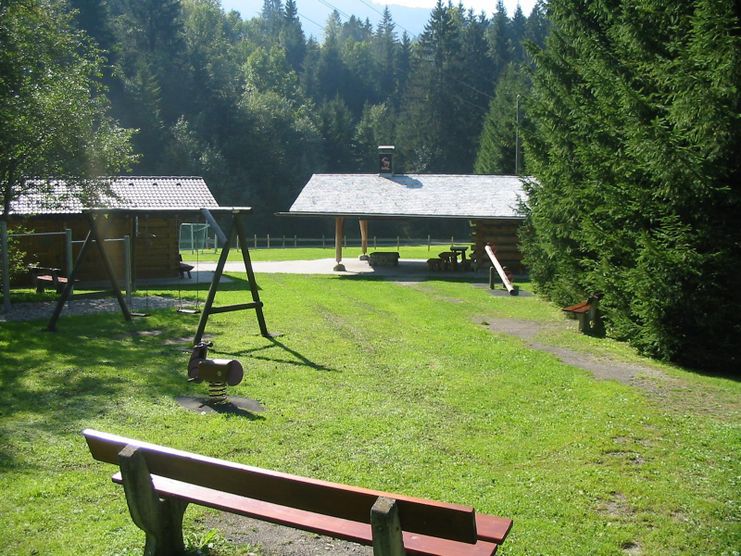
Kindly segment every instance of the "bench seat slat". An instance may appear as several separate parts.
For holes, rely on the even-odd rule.
[[[153,474],[232,494],[335,517],[340,517],[360,522],[369,521],[371,508],[379,496],[391,497],[397,501],[405,530],[420,534],[427,534],[468,543],[475,543],[477,539],[475,512],[471,507],[415,498],[307,478],[248,466],[146,443],[88,429],[83,432],[93,457],[100,461],[117,464],[117,455],[127,445],[139,446],[145,454],[149,470]]]
[[[591,304],[587,301],[570,306],[564,308],[561,310],[565,312],[580,313],[584,313],[588,312],[591,308]]]
[[[291,527],[367,545],[372,545],[371,524],[316,513],[228,493],[163,477],[152,475],[153,484],[158,494],[163,497],[172,497],[212,508]],[[436,556],[448,556],[453,554],[463,556],[490,556],[496,552],[497,543],[480,540],[474,544],[464,543],[416,534],[404,531],[403,536],[405,548],[408,554]],[[482,525],[485,530],[501,530],[502,524],[483,520]],[[112,479],[115,483],[122,484],[121,472],[113,475]]]
[[[513,523],[512,519],[497,516],[477,513],[476,518],[477,535],[480,540],[492,542],[499,544],[503,542],[509,533]]]

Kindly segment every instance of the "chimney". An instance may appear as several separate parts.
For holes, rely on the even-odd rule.
[[[383,145],[378,147],[379,173],[382,175],[387,174],[394,175],[394,166],[393,159],[395,150],[394,146]]]

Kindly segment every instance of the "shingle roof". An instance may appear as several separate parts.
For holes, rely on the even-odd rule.
[[[10,213],[16,215],[53,214],[77,214],[90,208],[169,210],[179,209],[190,210],[205,208],[214,208],[219,206],[202,177],[174,176],[124,176],[112,179],[111,188],[115,196],[104,196],[92,206],[86,206],[75,194],[74,188],[59,180],[53,180],[47,186],[39,181],[42,191],[36,191],[25,194],[11,203]]]
[[[418,174],[400,175],[354,174],[314,174],[289,210],[288,215],[319,216],[373,216],[474,218],[523,218],[518,209],[519,202],[526,199],[521,177],[515,176],[472,175],[422,175]]]

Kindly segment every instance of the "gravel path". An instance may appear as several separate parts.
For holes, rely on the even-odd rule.
[[[11,306],[11,310],[7,313],[0,313],[0,322],[39,320],[45,320],[50,318],[56,305],[54,301],[47,302],[26,302],[16,303]],[[63,309],[62,316],[89,314],[101,312],[108,312],[121,311],[115,297],[104,297],[78,300],[74,300]],[[177,299],[156,296],[149,296],[145,298],[134,297],[132,311],[146,311],[147,307],[151,309],[171,308],[177,305]]]

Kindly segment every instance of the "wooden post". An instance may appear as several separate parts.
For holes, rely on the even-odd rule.
[[[518,290],[514,287],[497,258],[491,244],[486,244],[485,250],[498,274],[503,284],[508,291],[510,295],[518,295]],[[494,290],[494,281],[492,272],[490,269],[490,288]]]
[[[405,552],[399,516],[398,508],[395,500],[384,497],[379,497],[371,508],[371,522],[373,542],[373,552],[374,556],[405,556]]]
[[[130,310],[132,306],[132,254],[130,236],[125,234],[123,241],[124,245],[124,290],[126,294],[126,299]]]
[[[182,533],[182,519],[188,502],[172,499],[160,500],[156,492],[141,448],[128,445],[117,454],[127,503],[132,520],[147,535],[144,552],[145,556],[171,556],[183,554],[185,550]]]
[[[369,256],[367,255],[368,245],[368,220],[359,219],[359,224],[361,236],[361,254],[358,260],[369,260]]]
[[[344,220],[341,216],[336,218],[335,240],[336,262],[337,263],[333,268],[334,271],[346,271],[345,266],[341,263],[342,259],[342,246],[343,236]]]
[[[6,314],[11,311],[10,291],[9,270],[10,266],[9,259],[9,245],[7,223],[4,221],[0,221],[0,249],[1,251],[0,256],[2,259],[2,282],[3,304],[3,310]]]

